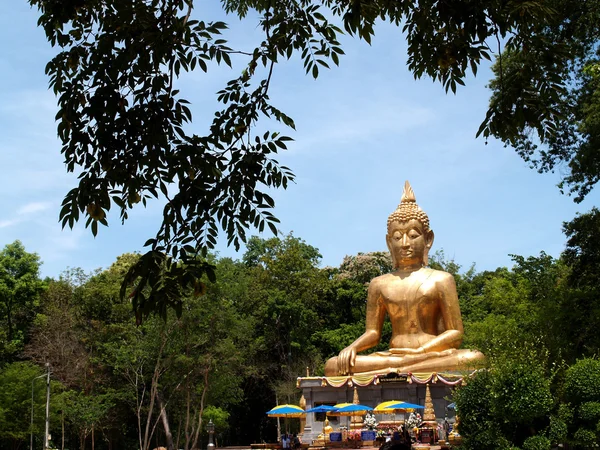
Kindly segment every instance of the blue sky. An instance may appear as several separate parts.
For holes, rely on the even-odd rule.
[[[541,175],[529,168],[513,151],[497,142],[474,138],[490,98],[485,86],[491,74],[486,66],[455,95],[447,95],[441,86],[428,79],[415,80],[406,68],[406,44],[399,29],[381,23],[371,46],[347,36],[341,40],[346,53],[339,68],[323,71],[317,81],[305,75],[298,59],[279,65],[273,75],[271,100],[295,120],[297,131],[288,131],[295,141],[278,159],[295,171],[298,180],[285,191],[276,191],[276,215],[281,220],[280,231],[293,233],[321,250],[324,265],[338,266],[345,255],[385,249],[386,219],[400,201],[404,179],[411,182],[419,205],[428,213],[435,235],[434,250],[440,249],[466,268],[472,263],[480,270],[512,265],[509,254],[536,255],[542,250],[556,257],[563,251],[565,239],[561,231],[562,223],[598,203],[598,192],[594,192],[579,206],[556,189],[561,173]],[[43,261],[42,275],[57,276],[68,267],[80,267],[88,271],[108,266],[122,253],[141,250],[146,239],[153,236],[160,222],[161,201],[152,202],[147,209],[137,208],[123,227],[112,215],[109,228],[102,228],[95,239],[81,224],[73,230],[62,230],[58,221],[59,206],[65,193],[75,185],[75,177],[65,171],[55,128],[56,99],[48,89],[43,67],[56,51],[47,44],[42,30],[36,27],[37,13],[24,0],[0,3],[0,179],[0,242],[2,246],[20,239],[29,252],[37,252]],[[245,63],[240,56],[233,69],[217,68],[206,75],[201,72],[185,75],[179,83],[185,97],[193,102],[194,126],[199,133],[210,120],[216,104],[214,95]],[[261,36],[252,18],[241,23],[234,17],[228,17],[231,28],[226,36],[235,46],[249,50]],[[201,2],[202,15],[221,19],[217,0]],[[239,256],[221,237],[220,255]]]

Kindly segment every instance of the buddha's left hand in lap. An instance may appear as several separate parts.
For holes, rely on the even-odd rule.
[[[418,347],[420,348],[390,348],[389,351],[392,355],[396,355],[400,356],[407,355],[416,355],[425,353],[425,351],[423,347]]]

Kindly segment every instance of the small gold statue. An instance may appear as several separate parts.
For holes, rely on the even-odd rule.
[[[333,427],[330,425],[329,421],[326,417],[323,426],[322,433],[319,434],[316,441],[313,441],[313,446],[317,444],[323,445],[328,442],[329,442],[330,438],[330,434],[334,431]]]
[[[410,184],[406,181],[400,205],[388,218],[386,241],[396,270],[392,273],[373,278],[368,289],[366,319],[366,331],[349,346],[341,351],[338,356],[328,360],[325,367],[325,376],[357,374],[371,375],[376,374],[419,372],[437,372],[466,369],[485,357],[479,351],[458,349],[463,337],[463,328],[455,282],[452,274],[427,268],[428,254],[434,239],[434,233],[429,227],[429,217],[416,203],[415,196]],[[389,317],[392,325],[392,337],[388,351],[362,355],[356,354],[376,346],[380,341],[382,328],[386,313]]]
[[[325,419],[323,428],[323,432],[327,440],[328,438],[329,440],[329,434],[334,431],[333,427],[330,424],[328,419],[326,417]]]

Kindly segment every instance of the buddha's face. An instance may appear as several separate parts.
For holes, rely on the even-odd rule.
[[[433,243],[433,231],[425,231],[422,224],[418,220],[412,219],[406,222],[400,222],[396,221],[391,224],[388,231],[387,242],[395,267],[401,268],[410,267],[419,267],[427,263],[426,256]]]

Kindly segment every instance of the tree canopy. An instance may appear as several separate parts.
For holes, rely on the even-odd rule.
[[[30,0],[40,11],[40,22],[50,43],[60,51],[46,66],[51,86],[59,99],[58,130],[68,171],[79,173],[77,185],[66,194],[59,217],[63,225],[72,227],[82,217],[95,235],[100,225],[108,225],[107,212],[115,206],[125,222],[131,209],[155,196],[166,199],[162,222],[154,236],[148,236],[147,251],[128,272],[121,295],[130,295],[140,318],[154,310],[165,316],[168,307],[181,311],[181,288],[195,286],[204,273],[213,276],[212,266],[197,257],[215,246],[219,230],[225,233],[228,243],[239,247],[251,227],[278,233],[270,189],[285,187],[295,178],[291,170],[279,164],[276,157],[290,139],[280,130],[294,126],[293,119],[268,99],[275,65],[285,58],[301,58],[307,74],[317,78],[320,70],[339,63],[344,53],[337,38],[344,32],[370,42],[380,19],[401,27],[408,42],[408,67],[416,77],[428,76],[453,92],[485,61],[497,56],[490,108],[479,132],[502,139],[544,171],[565,160],[572,170],[564,182],[583,197],[596,182],[595,132],[597,11],[596,2],[524,1],[400,1],[222,0],[224,10],[245,20],[255,17],[264,37],[246,48],[231,48],[226,39],[227,23],[204,21],[193,0],[76,1]],[[211,71],[217,63],[232,66],[232,57],[244,67],[216,95],[221,105],[205,133],[192,128],[192,107],[177,87],[177,78],[186,71]],[[549,148],[535,158],[537,140]]]
[[[0,348],[0,354],[4,358],[13,358],[22,351],[26,338],[26,330],[35,315],[35,310],[38,305],[40,295],[45,287],[43,282],[39,277],[39,270],[41,263],[38,255],[34,253],[27,253],[21,241],[16,241],[4,247],[0,253],[0,322],[1,326],[0,333],[2,337]]]
[[[492,95],[486,118],[479,131],[485,136],[494,136],[516,149],[518,154],[541,173],[559,168],[564,175],[560,189],[574,195],[576,203],[582,201],[600,179],[599,141],[600,73],[598,46],[600,35],[600,4],[596,1],[573,1],[551,0],[538,3],[528,3],[538,16],[538,20],[529,24],[528,33],[509,36],[493,67],[495,77],[490,84]]]

